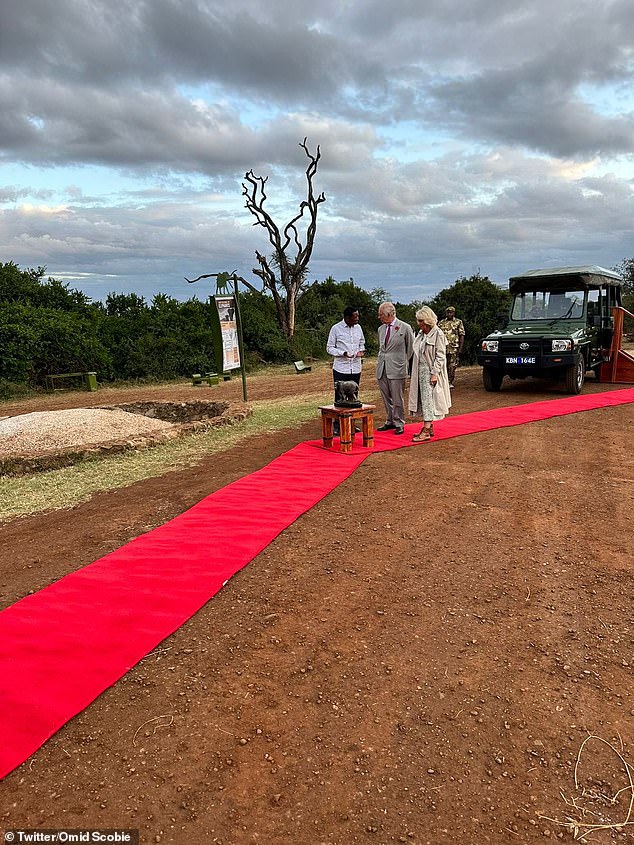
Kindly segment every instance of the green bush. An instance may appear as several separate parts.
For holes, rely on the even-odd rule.
[[[27,385],[22,382],[14,382],[0,377],[0,400],[4,400],[22,398],[30,394],[31,392]]]
[[[428,303],[441,320],[444,316],[446,308],[450,305],[456,307],[456,316],[463,321],[465,328],[465,344],[461,359],[464,364],[476,363],[476,352],[481,339],[495,329],[498,324],[498,313],[507,312],[510,302],[510,295],[508,291],[490,281],[488,277],[478,274],[468,278],[464,277],[458,280],[451,286],[443,290]]]
[[[330,277],[323,282],[313,284],[307,292],[299,299],[297,312],[298,324],[296,335],[301,343],[309,348],[312,357],[324,359],[328,357],[325,350],[328,335],[331,327],[342,319],[344,309],[348,306],[356,307],[359,311],[360,323],[364,333],[368,354],[375,355],[378,351],[378,338],[377,331],[379,324],[377,313],[379,304],[388,295],[381,288],[369,292],[357,286],[352,279],[340,283]]]
[[[213,300],[180,302],[160,293],[150,303],[136,294],[110,294],[103,303],[93,303],[82,293],[68,288],[63,282],[45,277],[45,268],[22,270],[12,262],[0,264],[0,384],[5,395],[43,384],[46,374],[58,372],[96,371],[100,381],[167,380],[188,377],[195,372],[217,371],[211,326],[216,313]],[[368,292],[350,279],[340,283],[331,277],[315,283],[298,299],[295,335],[290,341],[278,326],[272,297],[253,291],[239,292],[247,370],[265,363],[278,364],[300,359],[327,359],[326,342],[331,325],[341,320],[346,305],[358,308],[369,356],[378,353],[378,304],[391,297],[380,287]],[[463,362],[474,363],[478,341],[497,325],[497,313],[508,310],[509,292],[479,274],[459,279],[427,302],[441,318],[448,304],[454,305],[467,330]],[[634,259],[628,259],[618,268],[626,279],[623,291],[625,308],[634,312]],[[415,311],[422,302],[395,303],[399,317],[416,328]],[[627,320],[626,331],[631,331],[632,321]]]

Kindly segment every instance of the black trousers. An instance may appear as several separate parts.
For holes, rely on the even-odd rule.
[[[361,373],[342,373],[333,369],[333,382],[342,381],[354,381],[358,386],[360,383]]]

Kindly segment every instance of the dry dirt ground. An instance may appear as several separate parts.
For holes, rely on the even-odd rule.
[[[283,533],[194,617],[0,783],[0,829],[102,828],[139,829],[141,842],[288,845],[415,843],[529,843],[578,838],[589,829],[560,826],[550,819],[608,826],[627,820],[633,795],[626,762],[634,766],[634,719],[632,623],[633,406],[623,406],[374,455],[337,489]],[[256,438],[199,465],[98,496],[73,509],[13,520],[0,526],[0,599],[2,607],[90,562],[182,512],[208,494],[265,464],[301,440],[319,436],[318,416],[302,428]],[[507,386],[500,394],[486,394],[476,368],[459,371],[453,413],[560,397],[559,388],[535,382]],[[202,388],[182,387],[72,393],[1,406],[2,415],[142,398],[197,399]],[[252,380],[251,399],[322,390],[330,383],[326,369]],[[599,829],[582,842],[634,842],[634,826]],[[240,399],[239,382],[213,387],[213,397]],[[584,391],[617,389],[588,381]]]

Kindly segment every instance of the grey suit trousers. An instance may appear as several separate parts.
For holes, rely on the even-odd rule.
[[[405,426],[404,393],[405,379],[388,379],[384,372],[382,376],[377,379],[378,386],[386,409],[386,423],[392,424],[397,428],[401,428]]]

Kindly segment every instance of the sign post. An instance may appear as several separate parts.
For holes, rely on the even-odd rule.
[[[247,389],[244,348],[242,323],[239,305],[238,288],[238,280],[234,273],[233,279],[234,285],[235,311],[237,330],[238,350],[241,367],[242,388],[243,394],[243,401],[247,402]]]
[[[242,378],[243,401],[247,402],[247,391],[242,324],[239,308],[238,283],[240,279],[235,272],[230,274],[226,272],[205,274],[195,279],[185,279],[190,284],[203,278],[216,277],[216,292],[212,298],[216,306],[212,316],[212,329],[216,367],[223,372],[240,369]],[[233,280],[233,294],[229,291],[228,282]]]

